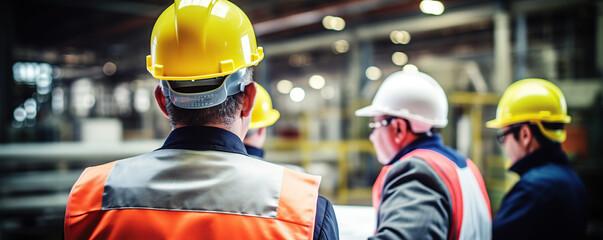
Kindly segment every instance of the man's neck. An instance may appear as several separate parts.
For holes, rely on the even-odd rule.
[[[539,143],[536,139],[532,139],[528,145],[526,147],[526,154],[524,155],[528,155],[536,151],[541,148],[540,144]]]
[[[242,142],[246,132],[244,133],[241,132],[241,128],[231,127],[234,126],[238,126],[235,124],[231,124],[231,126],[229,126],[222,124],[208,123],[201,126],[220,128],[229,131],[233,133],[238,136],[241,140]],[[177,129],[182,127],[186,127],[188,125],[182,124],[176,124],[173,128],[173,129]]]

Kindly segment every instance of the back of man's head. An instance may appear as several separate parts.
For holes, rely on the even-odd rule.
[[[256,65],[264,58],[263,49],[257,46],[255,34],[250,21],[244,12],[231,2],[224,0],[217,0],[209,2],[176,1],[161,14],[154,25],[150,40],[151,54],[147,56],[147,69],[155,78],[160,80],[160,87],[155,94],[161,108],[171,120],[172,125],[205,125],[209,124],[228,125],[234,121],[243,104],[247,102],[253,103],[255,88],[251,89],[254,94],[244,94],[249,90],[248,86],[252,81],[251,67]]]

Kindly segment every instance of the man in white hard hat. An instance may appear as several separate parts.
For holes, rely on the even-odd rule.
[[[170,119],[173,129],[161,148],[149,153],[86,169],[72,188],[66,208],[65,223],[65,239],[338,239],[337,225],[333,209],[326,199],[318,196],[320,177],[298,172],[250,157],[245,150],[242,140],[247,131],[256,93],[256,87],[252,80],[252,68],[264,58],[262,48],[257,46],[254,31],[248,18],[237,6],[225,0],[201,1],[177,0],[158,17],[150,39],[151,55],[147,56],[147,69],[159,82],[154,94],[161,110]]]
[[[378,90],[371,105],[355,111],[356,116],[372,117],[370,140],[374,146],[378,161],[384,165],[373,187],[373,204],[377,212],[377,226],[375,235],[371,239],[491,239],[491,221],[489,200],[481,174],[472,161],[454,149],[443,145],[440,135],[433,131],[437,128],[444,128],[447,124],[448,103],[444,91],[434,79],[426,74],[418,72],[399,71],[388,76]]]

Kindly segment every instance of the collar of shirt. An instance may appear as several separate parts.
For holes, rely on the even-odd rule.
[[[466,167],[466,161],[467,157],[463,155],[459,152],[449,147],[443,145],[442,140],[440,135],[435,133],[430,136],[423,136],[415,140],[398,152],[398,154],[392,159],[388,165],[392,165],[407,154],[417,149],[426,149],[435,151],[443,155],[451,160],[461,168]]]
[[[543,165],[547,163],[568,164],[568,160],[566,155],[563,151],[560,143],[556,143],[550,145],[541,147],[535,151],[528,154],[519,160],[511,166],[510,170],[515,172],[520,175],[522,175],[529,170],[536,167]]]
[[[188,126],[175,129],[172,131],[160,149],[176,149],[199,150],[211,150],[236,153],[247,155],[244,145],[240,138],[233,133],[227,130],[215,127],[199,126]]]
[[[246,150],[249,155],[259,157],[257,158],[263,159],[264,157],[264,151],[263,149],[248,145],[245,145]]]

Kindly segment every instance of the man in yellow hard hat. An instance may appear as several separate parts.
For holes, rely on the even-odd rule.
[[[64,225],[66,239],[338,239],[337,226],[332,205],[318,195],[320,177],[298,172],[250,157],[245,150],[242,140],[248,129],[257,88],[253,82],[251,67],[257,65],[264,57],[262,48],[257,46],[255,34],[248,18],[236,5],[224,0],[201,1],[177,0],[158,17],[151,36],[151,55],[147,56],[147,69],[160,83],[155,89],[155,96],[161,110],[170,119],[173,129],[161,148],[146,154],[86,169],[72,188],[67,205]]]
[[[434,131],[447,125],[448,103],[445,93],[437,81],[427,74],[419,72],[401,71],[389,75],[382,83],[369,106],[356,110],[356,116],[372,117],[374,121],[368,124],[372,131],[369,137],[374,146],[378,161],[384,165],[373,187],[373,205],[377,213],[377,227],[375,235],[369,239],[444,239],[459,240],[490,239],[491,231],[490,205],[484,182],[480,172],[470,159],[459,152],[443,144],[440,135]]]
[[[259,159],[264,159],[264,151],[263,147],[265,143],[267,133],[266,128],[273,125],[280,117],[280,113],[274,108],[273,110],[272,101],[268,92],[260,85],[256,83],[257,88],[257,92],[253,110],[251,114],[251,120],[249,129],[243,141],[248,154]],[[289,164],[278,164],[280,165],[297,171],[304,172],[304,169],[298,166]]]
[[[257,88],[257,92],[253,110],[251,114],[251,120],[249,129],[243,141],[249,155],[262,159],[263,159],[264,155],[263,147],[266,139],[266,127],[271,126],[279,119],[280,113],[275,109],[273,109],[271,98],[267,91],[260,85],[256,83]]]
[[[500,128],[497,138],[504,148],[512,163],[510,170],[520,174],[520,179],[505,196],[493,224],[493,239],[582,239],[585,235],[587,220],[587,198],[585,189],[580,179],[569,166],[567,157],[560,144],[567,139],[564,125],[570,123],[571,118],[568,114],[564,96],[560,89],[551,82],[541,79],[525,79],[516,82],[506,89],[497,107],[496,118],[486,123],[488,128]]]

